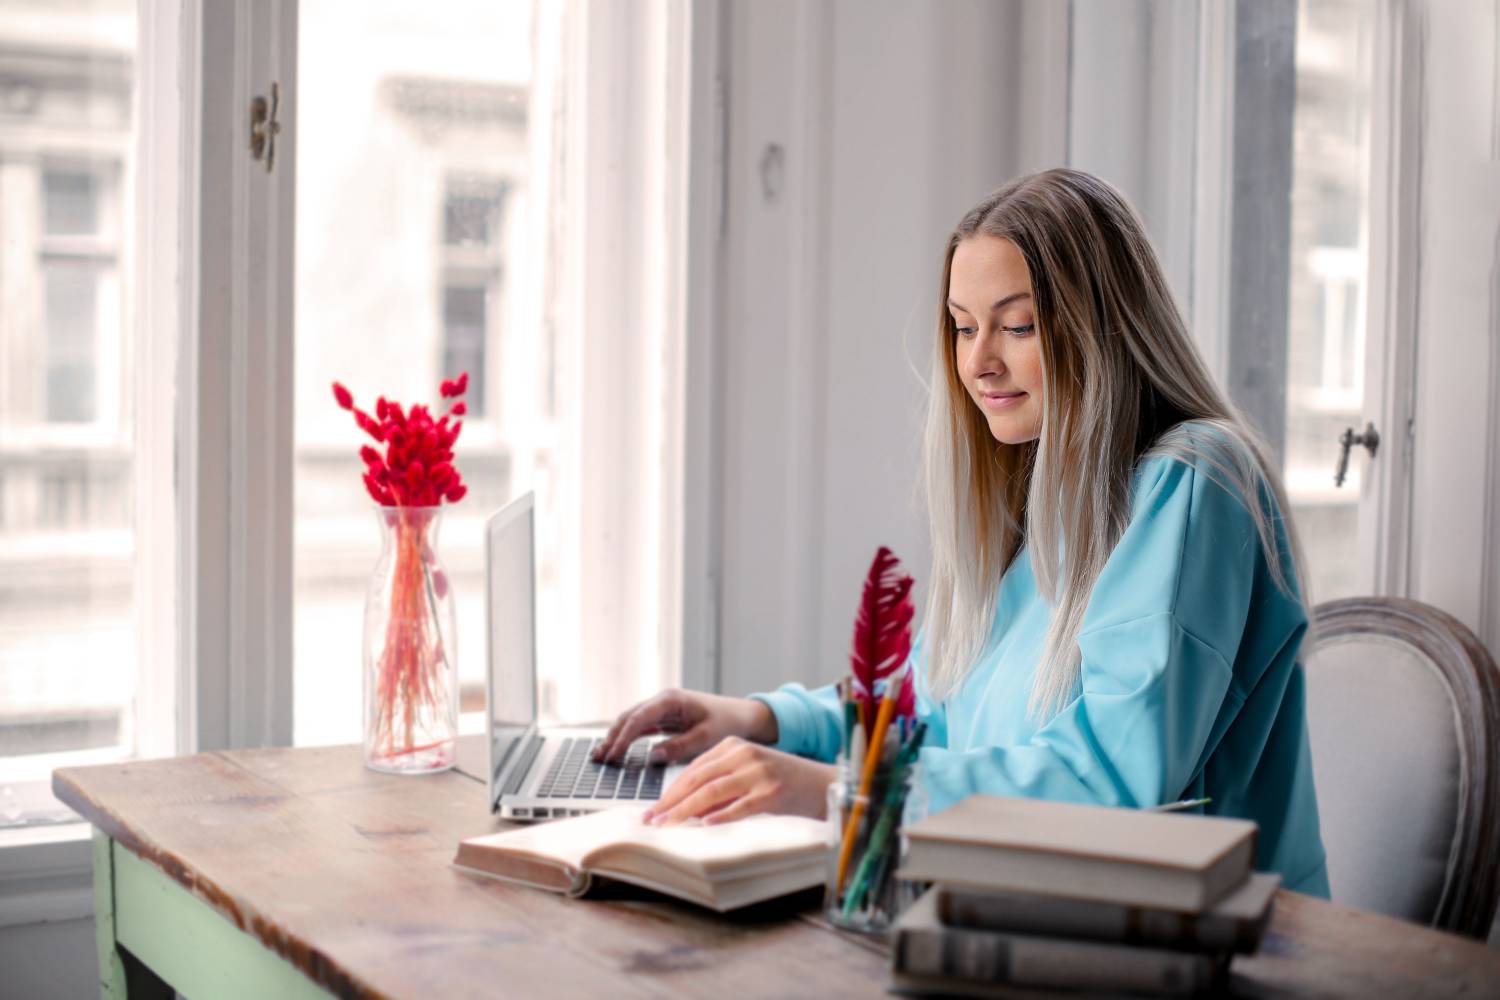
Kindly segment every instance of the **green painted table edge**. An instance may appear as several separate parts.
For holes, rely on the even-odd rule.
[[[187,998],[222,998],[226,1000],[257,1000],[269,996],[294,1000],[325,1000],[332,995],[251,935],[237,928],[222,914],[151,863],[141,859],[96,827],[93,831],[93,881],[101,996],[107,1000],[123,1000],[128,996],[127,965],[121,947],[173,989]]]

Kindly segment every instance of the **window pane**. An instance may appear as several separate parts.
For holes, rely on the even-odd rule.
[[[112,220],[125,202],[134,143],[132,113],[136,16],[134,0],[0,0],[0,259],[0,489],[0,827],[71,817],[46,792],[52,767],[122,756],[133,751],[136,685],[135,503],[138,449],[132,433],[135,357],[121,285],[133,251]]]
[[[442,372],[471,372],[471,379],[466,397],[471,419],[485,416],[485,350],[487,335],[487,289],[479,287],[451,286],[445,289]]]
[[[90,265],[52,264],[44,266],[46,363],[46,420],[53,423],[88,422],[95,418],[95,384],[98,353],[96,326],[98,308],[97,275]]]
[[[398,402],[436,404],[439,382],[468,370],[467,416],[455,461],[471,491],[460,503],[446,507],[437,549],[458,599],[458,655],[465,729],[482,724],[484,669],[483,521],[498,506],[535,482],[542,422],[521,419],[516,434],[501,425],[498,403],[514,380],[534,380],[522,362],[544,348],[523,343],[520,290],[508,282],[526,199],[532,3],[449,0],[415,6],[406,0],[300,0],[299,46],[296,373],[294,741],[301,744],[359,741],[362,609],[381,543],[373,506],[361,483],[360,431],[330,395],[330,382],[344,382],[367,410],[381,394]]]
[[[45,176],[44,213],[44,232],[49,236],[92,235],[99,230],[96,178],[90,173],[48,171]]]
[[[1361,427],[1369,217],[1370,108],[1372,48],[1375,6],[1371,0],[1301,0],[1298,9],[1292,205],[1292,238],[1285,478],[1306,551],[1312,596],[1319,601],[1353,594],[1357,588],[1357,530],[1361,461],[1352,458],[1344,487],[1335,489],[1333,477],[1339,450],[1337,439],[1344,427]]]
[[[445,244],[454,247],[469,247],[486,248],[493,244],[498,220],[499,201],[496,196],[449,194],[445,207]]]

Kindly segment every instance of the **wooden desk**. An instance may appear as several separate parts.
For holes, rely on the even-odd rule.
[[[879,996],[887,986],[887,957],[880,943],[833,931],[817,920],[815,892],[722,916],[622,888],[599,900],[574,901],[460,873],[449,866],[458,839],[501,826],[485,810],[483,782],[457,771],[423,778],[397,778],[364,770],[357,747],[219,752],[158,761],[60,770],[53,776],[55,793],[96,827],[94,881],[103,996],[171,996],[167,983],[191,998],[597,996]],[[1240,996],[1482,996],[1500,982],[1500,955],[1476,943],[1283,891],[1262,954],[1234,960],[1232,990]]]

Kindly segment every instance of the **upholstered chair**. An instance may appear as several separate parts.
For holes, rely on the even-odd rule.
[[[1489,934],[1500,889],[1500,674],[1493,659],[1471,631],[1452,616],[1419,602],[1389,598],[1357,598],[1324,603],[1315,608],[1316,632],[1304,656],[1313,768],[1333,901],[1484,939]]]

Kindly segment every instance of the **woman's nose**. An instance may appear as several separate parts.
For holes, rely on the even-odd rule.
[[[1005,366],[1000,338],[992,332],[977,334],[975,346],[968,359],[969,363],[970,375],[975,378],[1004,373]]]

